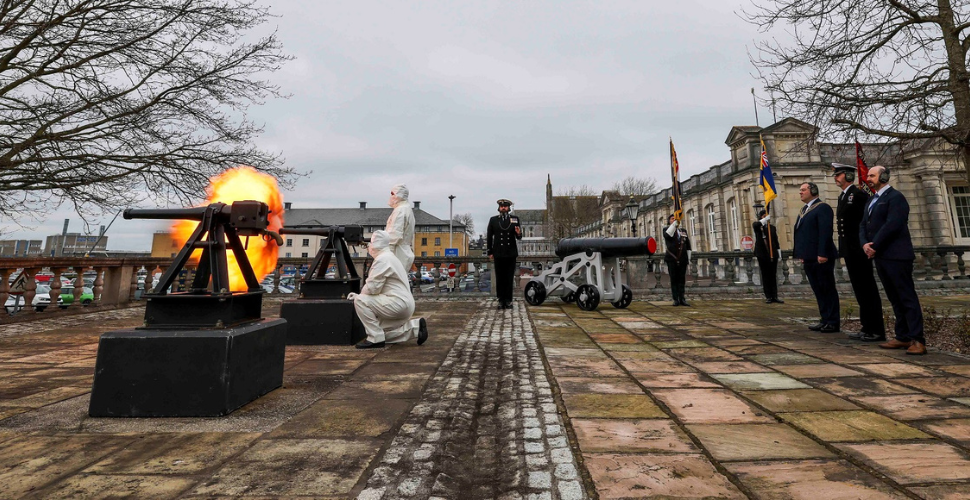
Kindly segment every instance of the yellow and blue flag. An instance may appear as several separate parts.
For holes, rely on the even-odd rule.
[[[759,184],[762,188],[764,193],[766,207],[774,199],[777,197],[777,191],[775,187],[773,176],[768,159],[765,145],[762,137],[761,142],[762,150],[761,155]]]

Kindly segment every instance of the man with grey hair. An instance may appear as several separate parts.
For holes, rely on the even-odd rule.
[[[399,259],[406,273],[410,272],[414,259],[413,245],[415,234],[415,218],[408,198],[409,192],[405,185],[400,184],[392,187],[388,205],[393,209],[386,223],[386,230],[390,238],[390,251]]]
[[[407,276],[399,260],[389,249],[390,237],[386,231],[378,230],[373,233],[367,248],[373,260],[367,279],[359,294],[353,293],[348,294],[347,298],[354,301],[355,309],[365,329],[367,338],[355,346],[360,349],[384,347],[386,343],[401,343],[416,337],[419,346],[429,338],[425,318],[410,319],[415,307]]]

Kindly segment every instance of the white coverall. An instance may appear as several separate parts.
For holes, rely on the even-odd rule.
[[[419,320],[409,320],[414,311],[415,305],[406,273],[395,255],[386,247],[375,250],[374,260],[365,284],[354,299],[355,309],[365,329],[368,341],[375,343],[381,342],[394,343],[404,342],[417,337],[419,329]],[[371,246],[376,238],[372,237]]]
[[[408,189],[401,184],[392,189],[393,194],[388,204],[394,209],[386,222],[386,230],[390,237],[390,250],[400,261],[405,271],[405,275],[410,271],[414,261],[413,245],[415,236],[415,218],[408,197]]]

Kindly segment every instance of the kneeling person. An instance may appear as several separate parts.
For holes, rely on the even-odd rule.
[[[415,306],[407,275],[400,261],[389,249],[390,237],[385,230],[374,231],[367,249],[374,261],[360,294],[349,293],[347,298],[354,301],[356,311],[365,329],[367,338],[356,345],[359,349],[384,347],[386,343],[396,343],[405,342],[416,336],[419,346],[429,338],[425,318],[411,319]]]

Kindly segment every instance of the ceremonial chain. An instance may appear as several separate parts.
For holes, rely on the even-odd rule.
[[[500,217],[500,227],[502,230],[506,230],[510,228],[512,223],[511,220],[511,216],[509,216],[508,219],[508,224],[507,226],[503,226],[502,221],[502,217]]]

